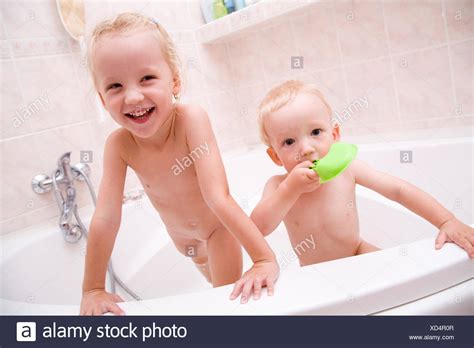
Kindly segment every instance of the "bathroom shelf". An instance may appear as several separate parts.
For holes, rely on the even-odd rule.
[[[263,24],[267,25],[289,14],[293,15],[302,14],[308,11],[311,7],[320,2],[319,0],[262,0],[262,1],[208,23],[198,28],[195,33],[197,42],[202,44],[215,43],[222,43],[253,31]]]

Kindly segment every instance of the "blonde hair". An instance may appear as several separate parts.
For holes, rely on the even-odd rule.
[[[261,139],[263,143],[270,147],[270,142],[268,134],[265,129],[265,124],[264,126],[265,119],[268,115],[278,110],[294,99],[299,93],[306,93],[314,95],[318,97],[328,110],[330,118],[332,115],[332,109],[322,94],[315,85],[296,80],[289,80],[278,85],[270,90],[263,99],[258,108],[258,121]]]
[[[173,76],[182,83],[181,64],[178,52],[175,45],[167,31],[156,21],[143,15],[136,13],[121,13],[114,18],[103,21],[96,26],[91,36],[88,47],[87,62],[95,87],[97,88],[92,60],[92,55],[96,44],[100,39],[109,34],[119,33],[123,33],[135,30],[144,29],[148,29],[155,30],[160,43],[163,55],[169,66]],[[174,95],[175,99],[178,99],[179,95]]]

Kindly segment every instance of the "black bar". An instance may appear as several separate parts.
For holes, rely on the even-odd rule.
[[[470,347],[474,347],[473,331],[474,321],[472,316],[370,316],[366,317],[348,316],[217,316],[164,317],[142,316],[113,316],[91,317],[57,316],[0,316],[0,348],[19,347],[129,347],[145,346],[188,347],[355,347]],[[17,322],[36,322],[36,342],[17,342]],[[20,323],[19,333],[28,338],[32,331]],[[71,336],[67,338],[59,337],[67,332]],[[124,336],[114,338],[120,331]]]

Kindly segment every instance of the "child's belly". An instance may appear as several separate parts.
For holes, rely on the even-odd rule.
[[[345,219],[344,223],[333,224],[329,227],[325,224],[313,226],[304,226],[296,230],[286,224],[289,236],[293,249],[298,257],[302,266],[341,258],[355,255],[360,242],[357,214],[351,219]]]
[[[205,202],[200,192],[192,193],[191,192],[183,196],[173,196],[173,198],[163,199],[156,196],[149,192],[147,193],[153,206],[157,210],[171,237],[175,239],[184,239],[204,241],[209,238],[213,231],[222,226],[221,223]]]

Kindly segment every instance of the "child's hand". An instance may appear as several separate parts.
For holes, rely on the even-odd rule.
[[[100,315],[105,313],[110,312],[117,315],[124,315],[125,313],[115,302],[123,302],[123,299],[118,295],[109,293],[103,290],[92,290],[84,293],[82,298],[80,311],[80,315]]]
[[[445,242],[454,242],[465,250],[468,254],[470,258],[474,258],[474,229],[454,217],[442,224],[438,235],[436,241],[435,248],[439,249],[443,246]]]
[[[301,194],[314,191],[316,189],[320,186],[318,174],[313,170],[308,168],[312,166],[312,164],[310,161],[304,161],[295,166],[291,171],[286,179],[289,187],[291,191],[295,191]]]
[[[241,279],[236,282],[233,291],[230,296],[230,300],[234,300],[241,292],[241,303],[246,303],[253,289],[253,296],[254,300],[258,300],[261,295],[261,288],[265,286],[267,287],[267,292],[269,296],[273,295],[274,289],[274,285],[279,275],[279,267],[276,261],[261,261],[254,264],[251,269],[244,273]]]

